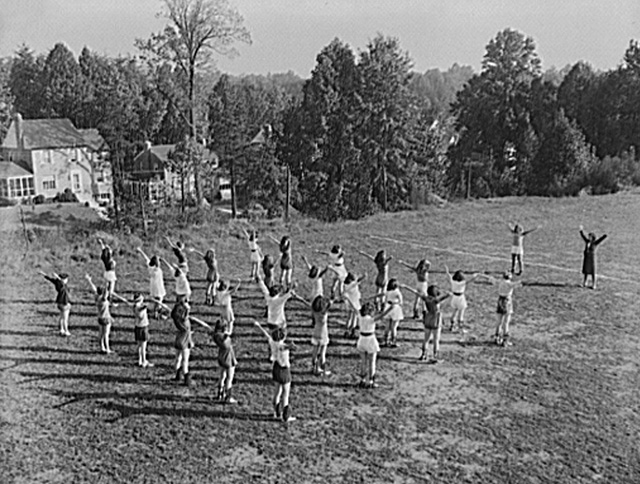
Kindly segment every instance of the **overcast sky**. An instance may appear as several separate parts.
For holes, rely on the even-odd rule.
[[[243,16],[254,41],[251,46],[239,46],[241,55],[234,59],[218,59],[218,68],[231,74],[281,72],[291,70],[303,77],[308,77],[315,64],[315,56],[335,37],[349,44],[356,52],[365,49],[367,42],[378,33],[399,38],[402,49],[408,51],[414,62],[414,69],[421,72],[434,67],[445,69],[455,62],[470,65],[478,70],[487,44],[500,30],[510,27],[534,38],[545,69],[555,65],[557,69],[584,59],[598,69],[608,70],[620,64],[630,39],[640,39],[640,0],[231,0]],[[100,53],[111,55],[138,53],[133,45],[135,38],[145,38],[162,28],[165,20],[155,17],[162,0],[0,0],[0,56],[11,55],[23,42],[38,53],[46,53],[58,42],[65,42],[77,56],[84,45]]]

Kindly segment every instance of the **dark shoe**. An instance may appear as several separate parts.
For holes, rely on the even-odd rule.
[[[281,418],[280,402],[276,403],[274,403],[274,418],[279,419]]]
[[[182,371],[179,369],[178,369],[174,378],[174,381],[179,382],[181,380],[182,376]]]
[[[192,385],[192,380],[191,375],[190,373],[186,373],[184,376],[184,385],[188,387],[191,387]]]
[[[232,392],[232,388],[228,388],[224,393],[224,396],[223,403],[228,404],[233,404],[238,403],[236,399],[235,399],[231,396]]]

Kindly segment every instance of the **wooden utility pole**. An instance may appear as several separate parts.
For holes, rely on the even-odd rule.
[[[235,189],[235,175],[234,171],[235,159],[235,155],[230,162],[230,181],[231,203],[231,215],[232,219],[235,219],[237,215],[236,194]]]
[[[285,201],[284,214],[285,222],[289,221],[290,194],[291,177],[291,173],[289,165],[287,163],[286,168],[286,190]]]

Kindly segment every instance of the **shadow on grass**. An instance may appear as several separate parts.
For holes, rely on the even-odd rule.
[[[39,300],[19,299],[15,299],[1,298],[0,296],[0,304],[27,304],[40,305],[49,304],[53,305],[54,304],[50,299],[44,300]]]
[[[276,421],[270,414],[251,412],[234,411],[232,405],[224,405],[223,408],[228,408],[228,411],[218,410],[199,410],[188,408],[176,408],[172,409],[147,406],[136,407],[114,403],[106,403],[104,406],[106,411],[115,411],[120,413],[120,417],[106,420],[108,422],[112,423],[118,420],[138,415],[175,416],[190,418],[197,418],[208,417],[214,419],[228,419],[248,421]]]
[[[108,374],[91,374],[87,373],[83,374],[75,373],[59,373],[53,374],[49,373],[27,372],[20,373],[27,378],[20,383],[29,383],[37,381],[56,380],[85,380],[100,383],[108,383],[145,384],[158,384],[153,380]],[[91,362],[91,364],[114,365],[122,366],[123,362]],[[87,361],[78,361],[74,364],[85,366],[87,365]],[[62,360],[63,364],[68,362]]]
[[[522,286],[539,287],[563,287],[568,288],[572,287],[577,288],[581,287],[580,284],[572,283],[560,283],[556,282],[536,281],[525,281]]]

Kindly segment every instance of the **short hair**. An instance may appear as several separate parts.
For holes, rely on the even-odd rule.
[[[310,277],[308,278],[315,278],[317,277],[319,273],[319,268],[316,266],[314,265],[310,267],[308,276]]]
[[[355,275],[353,273],[349,272],[345,278],[344,282],[345,284],[349,284],[355,281],[356,279]]]
[[[184,249],[184,243],[181,241],[177,241],[176,244],[176,246],[180,249]]]
[[[375,310],[375,307],[373,303],[369,301],[368,301],[363,304],[362,305],[360,309],[360,315],[364,317],[369,316],[373,314]]]
[[[461,270],[457,270],[454,274],[452,278],[455,281],[460,282],[465,280],[464,274]]]
[[[331,248],[331,253],[338,254],[341,252],[341,246],[337,244]]]
[[[62,274],[58,274],[59,279],[64,280],[68,279],[69,277],[70,276],[66,273],[60,273]]]
[[[428,287],[427,292],[428,296],[435,297],[437,297],[441,294],[437,285],[433,284]]]
[[[182,272],[180,268],[176,268],[174,273],[174,277],[179,277],[182,273]]]
[[[398,283],[396,279],[394,278],[393,278],[389,280],[387,284],[387,291],[389,291],[396,290],[398,287]]]
[[[318,295],[313,300],[311,305],[312,311],[319,313],[325,313],[329,310],[330,304],[330,300],[322,295]]]
[[[278,284],[273,284],[269,289],[269,293],[270,297],[274,297],[278,295],[282,290],[282,286]]]
[[[218,290],[223,291],[227,290],[229,288],[229,284],[227,281],[223,280],[219,281]]]
[[[149,266],[154,267],[158,267],[159,265],[159,260],[157,255],[154,255],[150,258],[149,262]]]
[[[386,255],[384,250],[379,250],[376,255],[374,259],[375,264],[380,264],[384,263],[386,257],[384,256]]]
[[[228,326],[227,322],[221,319],[218,319],[216,322],[214,330],[216,332],[224,332],[227,330]]]
[[[286,335],[286,330],[281,327],[277,327],[272,330],[271,335],[271,336],[274,341],[281,341],[285,339]]]

